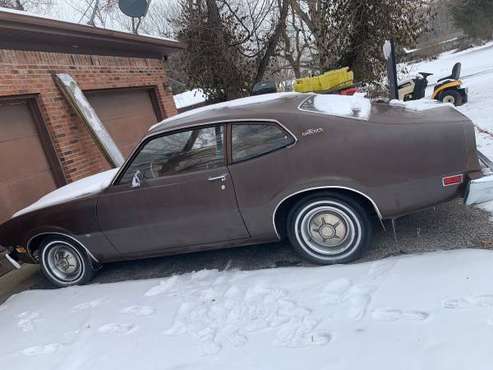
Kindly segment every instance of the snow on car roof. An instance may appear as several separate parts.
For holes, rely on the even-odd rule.
[[[389,102],[390,106],[401,107],[407,109],[407,110],[419,112],[438,108],[442,108],[446,106],[456,109],[454,105],[450,103],[443,103],[432,99],[424,98],[424,99],[402,102],[404,101],[394,99]]]
[[[359,95],[350,96],[338,95],[322,95],[319,94],[311,96],[300,105],[300,110],[329,115],[354,119],[369,120],[371,109],[371,101],[363,96]]]
[[[187,111],[164,120],[151,127],[148,131],[164,128],[171,123],[176,123],[184,118],[196,117],[204,113],[210,113],[232,108],[241,108],[279,101],[286,98],[296,98],[292,106],[293,112],[299,108],[303,111],[309,111],[317,113],[346,117],[356,119],[368,119],[371,111],[371,104],[370,100],[360,95],[351,96],[331,95],[327,95],[308,93],[285,92],[283,93],[277,93],[260,95],[237,99],[221,103],[206,106]],[[298,107],[306,103],[306,106]],[[314,107],[310,106],[310,101]],[[285,105],[282,109],[286,109]]]
[[[281,93],[276,93],[253,96],[247,97],[201,107],[175,115],[160,122],[150,127],[148,131],[152,131],[156,129],[161,128],[167,124],[174,122],[187,117],[195,116],[199,114],[216,110],[221,110],[230,108],[234,108],[260,104],[277,100],[287,97],[303,96],[306,94],[302,94],[293,92],[285,92]]]

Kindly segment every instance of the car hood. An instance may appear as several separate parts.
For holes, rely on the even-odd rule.
[[[116,168],[84,178],[69,184],[47,194],[31,205],[15,213],[12,218],[37,210],[63,203],[76,199],[99,193],[110,185],[119,168]]]

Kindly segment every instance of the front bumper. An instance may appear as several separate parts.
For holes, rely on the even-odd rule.
[[[21,267],[19,263],[11,256],[11,251],[8,249],[0,246],[0,265],[7,265],[14,269],[20,269]]]

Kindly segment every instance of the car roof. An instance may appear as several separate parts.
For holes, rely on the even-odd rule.
[[[297,107],[312,94],[295,93],[286,92],[260,95],[237,99],[221,103],[205,106],[181,113],[166,119],[155,125],[149,129],[149,135],[193,126],[209,122],[229,121],[250,119],[254,120],[259,119],[275,119],[276,114],[300,112]]]

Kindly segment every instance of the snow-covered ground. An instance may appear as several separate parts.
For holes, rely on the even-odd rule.
[[[469,102],[458,109],[463,113],[473,120],[477,128],[477,142],[480,149],[483,153],[493,159],[493,41],[482,46],[455,53],[456,52],[449,52],[443,53],[438,59],[431,61],[425,61],[408,66],[410,73],[427,72],[435,74],[429,78],[430,85],[434,85],[439,78],[445,77],[450,75],[454,64],[458,62],[462,62],[462,69],[461,78],[464,82],[464,86],[469,89]],[[430,97],[433,90],[433,86],[430,86],[426,94]]]
[[[253,271],[227,271],[205,270],[158,280],[144,280],[52,290],[27,291],[12,297],[0,307],[0,367],[11,370],[146,369],[172,370],[201,369],[332,369],[479,370],[492,368],[493,312],[493,251],[457,250],[423,255],[394,257],[375,262],[326,267],[303,267],[268,269]],[[435,73],[430,82],[448,74],[456,61],[463,62],[463,79],[469,88],[470,102],[460,109],[484,132],[477,132],[480,149],[493,157],[493,48],[491,44],[459,53],[445,53],[438,60],[411,66],[413,72],[423,71]]]
[[[193,89],[173,96],[176,108],[178,109],[196,105],[202,103],[206,102],[206,97],[201,89]]]
[[[376,369],[490,370],[493,362],[491,343],[493,339],[493,251],[460,250],[413,256],[394,257],[375,262],[341,266],[281,268],[245,272],[204,270],[160,280],[139,281],[42,291],[28,291],[13,297],[0,307],[0,356],[2,367],[10,370],[23,369],[119,369],[256,369]]]

